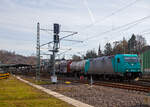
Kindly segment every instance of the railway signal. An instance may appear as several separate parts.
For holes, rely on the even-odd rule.
[[[60,31],[60,25],[55,23],[54,24],[54,31],[53,29],[54,33],[54,43],[59,43],[59,35],[58,35]]]
[[[55,58],[56,54],[58,51],[59,47],[58,47],[61,40],[64,40],[66,38],[74,35],[78,33],[77,32],[69,31],[60,31],[60,25],[56,23],[53,24],[53,28],[52,30],[50,29],[44,29],[40,28],[39,23],[37,25],[37,46],[36,44],[37,48],[36,47],[37,51],[37,66],[36,79],[39,80],[40,78],[40,50],[42,46],[49,45],[51,43],[53,43],[53,48],[54,49],[48,50],[52,52],[52,55],[50,60],[51,60],[52,67],[52,71],[53,75],[51,77],[52,82],[55,83],[57,82],[57,77],[55,73]],[[49,32],[47,31],[53,31],[54,35],[53,33],[53,41],[51,41],[47,43],[40,45],[40,33],[41,29],[43,31]],[[59,34],[60,32],[71,33],[71,34],[64,36],[60,38],[59,39]],[[72,40],[68,40],[71,41],[77,42],[81,42],[83,41]],[[43,54],[46,55],[48,54]]]
[[[56,23],[54,23],[54,34],[59,34],[60,30],[60,25]]]
[[[55,55],[58,51],[59,37],[59,35],[58,35],[60,31],[60,25],[55,23],[54,24],[54,31],[53,29],[54,33],[54,42],[53,49],[52,53],[53,51],[52,64],[53,66],[52,67],[53,75],[51,76],[51,80],[53,83],[57,83],[57,77],[55,73],[56,69],[55,71]]]

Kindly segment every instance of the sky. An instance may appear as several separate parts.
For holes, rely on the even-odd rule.
[[[68,31],[79,32],[77,34],[65,39],[83,41],[83,43],[66,41],[64,40],[60,41],[60,49],[58,55],[60,52],[60,57],[64,57],[69,58],[74,54],[79,55],[85,54],[87,50],[95,49],[96,53],[100,44],[102,50],[104,49],[104,45],[108,42],[112,43],[116,41],[122,40],[124,36],[128,40],[132,34],[139,34],[143,35],[146,39],[148,45],[150,45],[150,16],[150,0],[1,0],[0,7],[0,49],[2,49],[10,51],[14,51],[18,54],[25,55],[25,56],[36,55],[36,44],[37,24],[39,21],[41,29],[53,29],[53,24],[58,23],[61,25],[60,30],[63,31]],[[40,43],[43,44],[53,40],[53,32],[49,31],[44,31],[40,30]],[[41,54],[50,53],[48,50],[52,47],[52,43],[50,46],[41,47]],[[60,32],[60,38],[70,34],[71,33],[66,33]],[[137,21],[137,23],[133,23],[131,22]],[[61,54],[61,53],[66,52],[65,54]],[[44,56],[45,58],[50,56]],[[139,20],[143,18],[143,20]]]

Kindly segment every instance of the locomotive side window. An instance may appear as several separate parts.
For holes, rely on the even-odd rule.
[[[125,61],[128,62],[139,62],[139,59],[136,57],[124,57]]]
[[[120,58],[117,58],[117,63],[120,63]]]

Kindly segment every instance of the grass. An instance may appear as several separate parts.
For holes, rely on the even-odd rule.
[[[49,85],[53,83],[50,81],[39,80],[37,81],[33,79],[29,78],[27,78],[23,77],[23,79],[31,82],[37,85]]]
[[[29,78],[23,77],[23,79],[31,82],[38,85],[47,85],[54,84],[50,81],[48,81],[40,80],[36,81],[35,79],[31,78]],[[55,89],[54,90],[54,91],[59,92],[71,92],[75,91],[74,88],[70,87],[59,87]],[[67,80],[67,84],[70,84],[69,80],[68,82]]]
[[[55,97],[48,95],[45,93],[26,84],[18,80],[14,77],[10,76],[8,79],[0,80],[0,107],[73,107],[73,106],[66,103],[60,100],[55,98]]]
[[[23,79],[31,82],[38,85],[47,85],[54,84],[50,81],[48,81],[40,80],[36,81],[35,79],[31,78],[29,78],[23,77]],[[68,92],[75,91],[73,88],[69,87],[59,87],[55,89],[52,91],[61,92]],[[67,80],[67,82],[68,82],[68,81]]]

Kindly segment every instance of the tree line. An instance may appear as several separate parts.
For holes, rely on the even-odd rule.
[[[73,55],[72,59],[75,60],[79,60],[83,59],[94,58],[104,56],[108,56],[118,54],[139,54],[146,50],[150,49],[150,45],[149,47],[146,43],[146,39],[141,35],[138,35],[132,34],[131,39],[130,37],[128,41],[126,38],[123,38],[123,40],[117,41],[115,41],[112,43],[107,42],[104,47],[104,49],[102,52],[101,47],[99,44],[98,53],[93,49],[92,50],[88,50],[85,55],[84,55],[81,57],[77,55]]]

